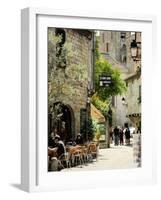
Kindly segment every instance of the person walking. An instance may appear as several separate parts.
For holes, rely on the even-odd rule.
[[[114,131],[114,145],[117,146],[119,145],[119,130],[117,126],[115,126]]]
[[[120,145],[124,145],[124,135],[123,128],[120,128],[119,131],[119,133]]]
[[[130,145],[130,130],[128,126],[127,125],[125,132],[126,145]]]
[[[114,131],[113,127],[111,127],[110,134],[110,144],[112,144],[113,143],[113,139]]]

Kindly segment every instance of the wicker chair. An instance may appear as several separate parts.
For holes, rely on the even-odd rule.
[[[99,145],[95,143],[90,143],[88,148],[89,148],[88,152],[89,150],[89,155],[93,156],[92,157],[92,159],[96,159],[97,162],[98,158],[99,146]]]
[[[74,165],[76,165],[76,166],[80,164],[81,165],[85,164],[84,163],[83,158],[83,154],[81,153],[83,153],[81,149],[77,149],[73,152],[74,160]]]
[[[68,152],[61,154],[58,159],[59,163],[63,168],[68,167],[66,168],[71,168],[71,156],[69,152]]]

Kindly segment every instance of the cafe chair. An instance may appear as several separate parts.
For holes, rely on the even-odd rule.
[[[94,143],[91,143],[89,146],[89,151],[92,156],[92,159],[96,159],[97,162],[98,158],[99,145]]]
[[[66,168],[71,168],[71,157],[69,153],[67,152],[62,154],[61,154],[58,159],[60,163],[60,166],[61,164],[63,168],[68,167]]]
[[[83,159],[82,150],[80,149],[76,149],[74,153],[73,151],[74,161],[75,166],[79,165],[83,165],[84,163]]]

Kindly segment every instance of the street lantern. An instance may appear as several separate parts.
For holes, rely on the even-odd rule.
[[[131,55],[133,60],[135,61],[139,61],[141,58],[141,43],[140,42],[136,42],[136,40],[133,40],[131,43]]]
[[[90,97],[87,97],[87,102],[86,100],[87,104],[90,104]]]
[[[131,55],[134,61],[136,59],[137,55],[137,45],[136,40],[133,40],[131,43]]]
[[[123,96],[122,100],[122,104],[127,106],[127,103],[125,98]]]

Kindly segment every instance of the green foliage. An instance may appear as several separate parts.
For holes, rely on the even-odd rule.
[[[102,56],[101,55],[99,51],[99,37],[96,38],[95,49],[95,56],[96,60],[95,65],[95,87],[96,93],[93,95],[91,100],[94,105],[103,115],[109,122],[109,126],[112,126],[112,111],[109,105],[110,105],[111,97],[120,94],[124,93],[127,90],[126,85],[124,80],[122,80],[120,71],[112,66],[112,64],[111,64]],[[99,76],[102,75],[106,75],[111,76],[111,82],[110,86],[108,86],[100,87],[99,82]]]
[[[101,135],[105,135],[106,131],[105,125],[103,124],[99,124],[98,128],[99,126],[99,131]]]
[[[91,118],[88,118],[87,123],[87,134],[88,140],[93,140],[94,134],[94,127],[93,122]]]
[[[70,59],[71,59],[73,55],[77,56],[77,51],[73,52],[72,48],[72,44],[66,40],[64,44],[60,46],[59,44],[62,42],[62,36],[61,34],[56,36],[55,33],[55,31],[51,29],[49,29],[48,32],[48,65],[49,75],[53,70],[57,70],[58,68],[62,68],[62,69],[66,67],[66,62],[67,58]]]
[[[84,141],[88,140],[92,141],[94,137],[94,135],[95,127],[91,118],[89,117],[86,122],[86,124],[85,122],[81,128],[81,133],[84,140]]]
[[[94,141],[100,141],[101,139],[101,137],[104,141],[104,138],[106,134],[106,128],[105,124],[102,124],[98,123],[96,120],[92,123],[96,125],[93,126],[95,126],[94,137]],[[102,137],[103,135],[104,137]]]
[[[54,31],[53,29],[49,29],[48,34],[48,86],[49,90],[48,91],[48,95],[49,105],[52,105],[57,99],[60,95],[61,94],[67,90],[71,91],[72,89],[71,87],[67,87],[65,81],[65,70],[64,68],[66,63],[65,62],[65,58],[71,55],[71,46],[69,43],[65,42],[65,43],[61,48],[61,52],[59,44],[62,40],[62,36],[60,35],[56,36]],[[56,55],[60,54],[59,55],[59,56]]]
[[[97,120],[93,120],[92,118],[93,128],[93,132],[96,133],[97,132],[98,124]]]
[[[68,63],[69,60],[72,60],[78,57],[78,51],[73,51],[73,47],[71,42],[67,41],[66,40],[62,47],[61,45],[61,52],[58,44],[62,41],[62,37],[61,35],[55,36],[54,31],[51,27],[48,32],[48,89],[49,87],[48,93],[48,97],[49,105],[53,105],[54,102],[59,101],[60,96],[61,97],[68,97],[69,100],[72,100],[73,96],[76,92],[76,87],[82,86],[83,84],[87,84],[88,79],[87,74],[83,72],[87,70],[85,65],[80,64]]]
[[[56,121],[60,120],[61,117],[63,113],[62,112],[62,107],[61,103],[59,103],[55,104],[55,105],[50,107],[50,113],[52,113],[52,119],[53,117]]]
[[[106,100],[111,96],[115,96],[116,95],[121,94],[126,91],[126,86],[125,82],[121,79],[121,75],[118,69],[114,69],[112,65],[106,60],[104,58],[100,58],[100,59],[96,61],[95,66],[95,82],[96,90],[97,94],[101,100],[105,101]],[[112,82],[110,86],[108,87],[100,87],[99,84],[99,75],[101,75],[102,74],[106,74],[112,77]]]
[[[96,141],[100,141],[101,135],[100,131],[98,130],[100,129],[98,129],[95,135],[95,139]]]

